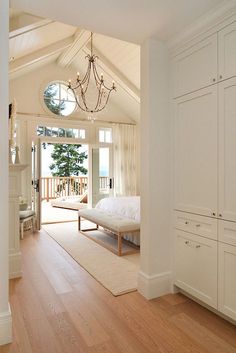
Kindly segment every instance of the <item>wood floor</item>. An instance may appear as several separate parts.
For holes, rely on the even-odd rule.
[[[236,353],[236,327],[225,321],[182,295],[168,295],[158,299],[150,301],[145,300],[141,295],[135,292],[118,297],[114,297],[84,270],[56,243],[42,231],[41,234],[26,235],[22,243],[24,277],[19,280],[12,280],[10,284],[10,298],[13,316],[14,343],[0,348],[0,353],[168,353]]]

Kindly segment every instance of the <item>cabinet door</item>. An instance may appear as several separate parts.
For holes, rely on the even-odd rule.
[[[236,77],[220,83],[219,88],[219,216],[227,220],[236,221]]]
[[[224,30],[219,31],[219,79],[226,79],[236,75],[236,22],[232,24],[223,29]]]
[[[194,91],[210,85],[217,81],[217,33],[196,44],[174,58],[174,96],[177,97]]]
[[[176,100],[175,119],[175,209],[207,216],[214,216],[217,211],[217,86],[212,86],[180,98]]]
[[[176,266],[175,283],[176,285],[205,303],[217,309],[217,241],[208,239],[181,231],[176,231],[176,241],[175,262]]]
[[[218,310],[235,320],[236,320],[236,247],[230,245],[219,243],[219,265],[218,288]]]
[[[218,235],[218,240],[227,244],[236,246],[236,223],[222,220],[219,220],[218,223],[219,234]]]

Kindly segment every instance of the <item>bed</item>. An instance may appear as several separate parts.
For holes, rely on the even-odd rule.
[[[112,197],[104,198],[99,201],[95,207],[97,209],[101,209],[110,213],[130,219],[134,220],[140,223],[140,196],[132,196],[128,197]],[[131,234],[127,233],[123,238],[139,246],[140,244],[140,236],[138,231],[137,234]]]

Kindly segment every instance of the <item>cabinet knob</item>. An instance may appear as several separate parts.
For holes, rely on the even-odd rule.
[[[219,217],[222,217],[222,214],[219,214]]]
[[[196,224],[196,227],[200,227],[200,224]]]
[[[216,82],[216,79],[214,78],[211,80],[214,82]]]
[[[187,221],[185,221],[185,223],[187,226],[189,222]]]
[[[214,212],[213,211],[212,216],[215,216],[217,214]]]
[[[196,248],[200,248],[202,246],[200,245],[196,245]]]
[[[189,241],[185,241],[185,244],[188,245],[189,243]]]
[[[224,77],[221,75],[220,74],[219,79],[222,79]]]

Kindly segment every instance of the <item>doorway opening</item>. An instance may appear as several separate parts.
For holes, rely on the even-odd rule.
[[[33,159],[38,159],[38,163],[33,163],[33,180],[37,180],[33,185],[33,193],[37,194],[32,198],[35,202],[34,207],[38,213],[37,218],[40,220],[39,229],[41,224],[58,223],[76,221],[78,217],[77,214],[78,209],[86,207],[88,200],[88,145],[75,143],[51,142],[46,142],[40,141],[38,148],[37,158],[35,155],[37,151],[33,151]],[[37,183],[39,186],[37,190]]]

